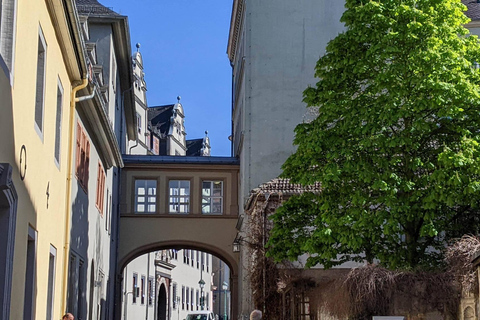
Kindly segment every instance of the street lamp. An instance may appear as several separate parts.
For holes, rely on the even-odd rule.
[[[222,289],[224,290],[224,316],[223,320],[227,320],[227,311],[226,307],[227,305],[226,300],[227,302],[227,297],[226,290],[228,289],[228,285],[227,282],[224,281],[222,285]]]
[[[201,289],[201,299],[200,297],[201,310],[204,310],[204,305],[203,290],[205,286],[205,281],[202,279],[200,279],[200,281],[198,283]]]

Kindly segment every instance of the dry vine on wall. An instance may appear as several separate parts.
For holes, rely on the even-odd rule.
[[[248,244],[251,261],[248,272],[250,280],[255,307],[264,311],[264,319],[290,319],[288,300],[286,306],[282,306],[282,292],[285,287],[297,287],[299,291],[306,292],[310,299],[311,314],[323,314],[339,319],[370,320],[373,315],[382,315],[405,314],[410,319],[422,319],[423,315],[434,312],[441,315],[443,319],[457,319],[462,292],[478,294],[478,284],[476,267],[472,263],[473,256],[480,251],[480,241],[478,237],[466,236],[459,239],[446,248],[445,257],[447,268],[440,272],[394,271],[373,265],[353,269],[349,272],[334,279],[314,282],[302,276],[302,271],[292,269],[290,265],[280,266],[265,256],[265,244],[272,226],[267,216],[275,210],[278,203],[272,204],[258,205],[251,215],[248,224]]]

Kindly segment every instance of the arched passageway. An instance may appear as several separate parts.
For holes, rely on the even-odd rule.
[[[131,319],[122,312],[122,304],[117,303],[124,295],[124,299],[131,292],[136,292],[136,285],[141,286],[138,290],[140,297],[144,296],[149,297],[150,276],[156,285],[154,301],[155,308],[148,312],[152,320],[154,311],[156,320],[173,320],[184,319],[187,313],[204,310],[204,304],[209,305],[209,310],[226,319],[234,319],[238,311],[238,259],[234,256],[238,253],[227,255],[217,246],[213,246],[205,243],[180,240],[161,242],[140,248],[128,254],[129,259],[124,259],[122,265],[118,264],[117,287],[117,301],[115,315],[121,315],[124,320]],[[194,282],[184,286],[180,283],[178,275],[174,277],[171,270],[185,267],[190,265],[194,272]],[[155,262],[150,267],[150,272],[145,275],[141,272],[134,271],[132,266],[138,265],[139,261],[148,261]],[[204,255],[211,257],[209,266],[202,273]],[[128,307],[129,316],[133,316],[132,312],[136,302]],[[143,286],[142,277],[149,285],[142,291]],[[204,289],[200,285],[199,279],[204,281]],[[137,306],[141,307],[144,304],[139,302],[137,297]],[[218,303],[222,303],[220,315]],[[132,272],[134,280],[137,284],[132,284]],[[227,283],[227,288],[221,285]],[[184,261],[190,257],[190,261]],[[212,263],[215,259],[217,264]],[[184,274],[180,273],[182,279]]]

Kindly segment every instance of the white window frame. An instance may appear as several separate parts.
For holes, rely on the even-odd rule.
[[[189,214],[190,210],[190,196],[191,184],[190,180],[186,180],[170,179],[168,187],[169,193],[168,200],[169,198],[168,209],[169,214]],[[188,182],[188,188],[182,188],[182,182]],[[186,193],[183,191],[186,190]]]
[[[47,308],[46,319],[49,320],[53,320],[54,311],[55,289],[56,262],[57,250],[53,245],[50,245],[49,260],[48,280],[47,291],[47,303],[46,310]]]
[[[61,134],[63,110],[63,104],[64,90],[60,78],[58,78],[57,89],[57,95],[56,118],[55,136],[54,153],[54,160],[59,170],[60,169],[61,151]],[[58,150],[56,149],[58,144]]]
[[[221,180],[202,180],[202,197],[201,195],[202,214],[209,215],[222,215],[224,211],[224,182]],[[220,195],[213,195],[214,190],[213,186],[218,183],[221,183]],[[213,207],[217,208],[218,204],[213,202],[218,201],[220,202],[219,206],[220,210],[216,212],[213,212]],[[204,184],[210,184],[208,189],[204,187]],[[210,208],[208,211],[206,209],[207,207]]]
[[[143,214],[153,214],[157,212],[157,180],[153,179],[141,179],[139,178],[134,180],[134,213]],[[154,194],[149,194],[151,186],[149,186],[148,182],[153,182],[155,186],[154,187]],[[145,190],[145,194],[139,194],[138,190],[139,190],[142,186]],[[139,205],[144,205],[144,211],[138,211]],[[137,185],[137,181],[139,183],[144,183],[144,185]],[[144,198],[144,201],[138,201],[142,198]]]
[[[11,86],[13,86],[14,63],[15,55],[16,26],[16,16],[17,0],[0,0],[0,67],[8,78]]]
[[[46,79],[47,53],[47,44],[41,26],[39,26],[38,35],[37,63],[36,74],[35,90],[34,113],[34,127],[43,143],[44,133],[44,129],[45,95]],[[42,45],[43,53],[43,74],[41,74],[39,78],[39,70],[38,63],[41,63],[39,54],[41,47]],[[41,123],[37,123],[37,107],[40,107],[41,111],[41,119],[39,119]],[[42,87],[40,93],[38,89],[39,89],[40,83]],[[39,92],[41,95],[41,102],[38,96]]]

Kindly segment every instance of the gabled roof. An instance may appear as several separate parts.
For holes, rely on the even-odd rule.
[[[202,156],[201,148],[202,150],[203,146],[204,139],[202,138],[198,139],[196,139],[188,140],[186,142],[187,151],[186,152],[186,156]]]
[[[160,134],[167,135],[170,127],[170,120],[172,116],[173,111],[175,104],[159,106],[148,108],[148,123],[152,130],[158,135]]]
[[[108,16],[120,16],[120,15],[109,8],[104,6],[101,4],[96,0],[76,0],[77,9],[80,15],[85,15]]]
[[[472,21],[479,20],[480,20],[480,3],[476,0],[462,0],[462,3],[467,6],[468,10],[467,9],[466,14]]]

